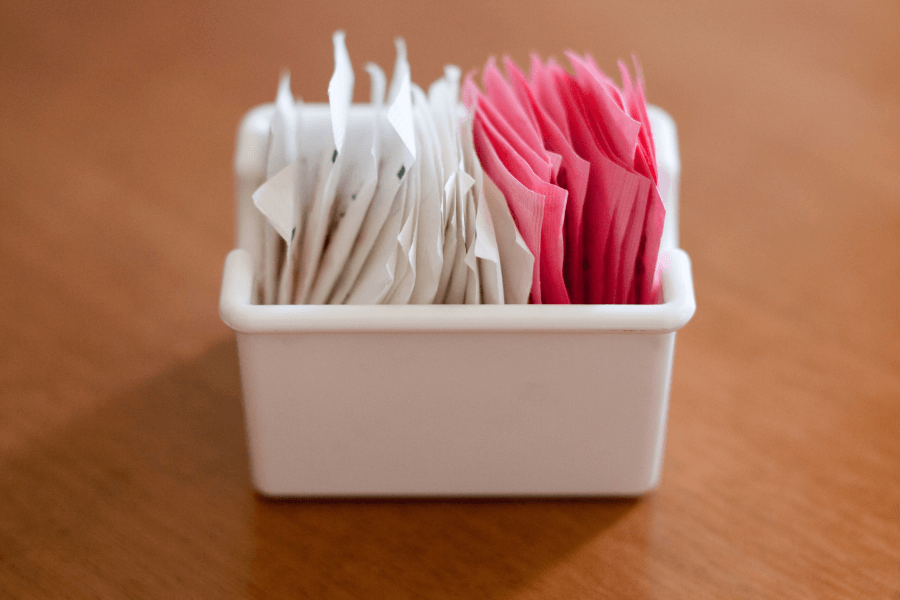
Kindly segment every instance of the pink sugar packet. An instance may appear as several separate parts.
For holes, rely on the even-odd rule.
[[[577,154],[568,137],[554,121],[544,106],[538,102],[524,75],[510,59],[504,63],[511,79],[512,86],[523,106],[527,108],[531,117],[538,126],[548,151],[558,154],[562,162],[555,182],[568,191],[564,223],[564,274],[571,302],[581,304],[586,302],[585,291],[583,230],[583,212],[590,170],[590,163]]]
[[[563,255],[564,251],[563,228],[567,192],[558,186],[540,179],[488,121],[483,121],[484,132],[505,166],[516,179],[543,199],[543,219],[541,229],[541,250],[540,267],[542,304],[570,304],[563,273]]]
[[[641,123],[629,115],[624,109],[619,91],[609,78],[593,65],[569,50],[566,54],[575,71],[577,84],[582,91],[584,105],[593,117],[591,124],[597,134],[598,141],[605,147],[609,157],[621,165],[629,169],[633,169],[634,157],[637,146]]]
[[[565,135],[567,139],[571,140],[571,134],[566,116],[564,106],[555,100],[557,92],[556,88],[551,79],[546,72],[548,68],[559,65],[551,58],[545,66],[537,54],[531,54],[531,90],[537,100],[554,122]]]
[[[484,122],[476,117],[473,121],[473,140],[476,153],[485,173],[504,195],[515,223],[527,247],[534,257],[532,286],[529,301],[538,304],[542,303],[541,284],[541,233],[544,209],[543,197],[531,190],[516,179],[509,171],[494,149],[484,130]],[[463,89],[463,100],[470,110],[474,109],[478,101],[477,89],[467,81]]]
[[[664,220],[664,208],[659,197],[655,156],[649,122],[646,111],[642,85],[633,83],[623,63],[619,63],[623,79],[623,90],[619,90],[608,76],[603,73],[591,58],[584,59],[571,52],[566,53],[572,63],[588,110],[593,112],[594,135],[611,151],[611,157],[631,173],[639,176],[640,180],[632,193],[630,187],[623,190],[618,203],[613,209],[609,251],[614,289],[612,302],[619,303],[629,302],[654,303],[658,300],[658,285],[654,284],[659,246]],[[640,71],[635,60],[636,71]]]
[[[635,161],[635,170],[651,178],[654,184],[649,191],[650,196],[647,201],[644,225],[643,252],[637,259],[641,264],[642,277],[635,284],[630,291],[627,302],[658,303],[660,293],[660,266],[657,259],[665,216],[665,209],[658,191],[658,172],[655,157],[655,150],[647,110],[640,66],[637,58],[633,56],[633,62],[637,76],[636,84],[632,82],[627,68],[620,60],[618,64],[622,76],[625,106],[631,116],[641,122],[638,151]]]
[[[503,107],[502,115],[531,149],[541,157],[542,161],[549,163],[550,167],[549,178],[541,165],[541,170],[533,169],[541,178],[555,184],[562,159],[560,155],[551,151],[545,146],[539,127],[529,109],[516,94],[510,84],[501,74],[496,65],[492,56],[485,69],[483,76],[483,82],[486,92],[485,97],[495,105]],[[509,65],[515,66],[509,58],[505,57],[504,62],[509,74]]]
[[[536,195],[532,196],[543,204],[539,254],[535,252],[535,259],[540,275],[540,303],[566,304],[570,302],[563,272],[564,244],[563,225],[567,192],[551,182],[560,163],[550,159],[532,123],[505,82],[498,82],[499,73],[495,66],[492,73],[489,64],[486,75],[496,96],[498,107],[490,98],[480,93],[470,78],[466,80],[464,97],[467,104],[475,106],[476,150],[481,142],[490,144],[510,176]],[[515,129],[505,117],[516,123]],[[493,176],[486,167],[485,171],[493,180]],[[526,143],[524,138],[528,138],[531,144]],[[495,180],[502,192],[503,187]],[[532,293],[532,302],[536,302]]]
[[[521,115],[521,119],[515,119],[511,114],[510,105],[502,101],[498,102],[486,95],[482,94],[475,89],[474,94],[477,99],[477,107],[476,118],[480,118],[490,123],[522,159],[526,162],[528,166],[541,180],[549,182],[553,174],[554,166],[538,135],[537,145],[532,138],[526,141],[526,137],[533,138],[528,130],[534,126],[525,115]],[[466,86],[474,86],[474,82],[466,81]]]
[[[544,72],[544,77],[550,80],[544,84],[554,95],[549,96],[553,103],[561,105],[567,121],[573,149],[591,165],[583,212],[583,228],[585,291],[585,302],[592,304],[604,304],[612,302],[614,296],[611,263],[608,250],[613,212],[626,171],[608,157],[593,135],[586,110],[582,103],[580,91],[576,83],[560,66],[550,64]]]

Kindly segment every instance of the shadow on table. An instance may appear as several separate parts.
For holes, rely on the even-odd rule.
[[[73,597],[98,593],[114,596],[162,597],[172,590],[185,597],[360,597],[497,597],[522,586],[615,523],[637,504],[636,500],[400,501],[273,501],[256,496],[251,488],[241,405],[237,356],[233,339],[217,343],[198,359],[177,367],[121,395],[101,401],[83,415],[27,445],[22,453],[0,455],[0,581],[24,597],[40,597],[65,588]]]
[[[634,500],[572,500],[466,501],[462,500],[336,501],[278,501],[259,499],[255,511],[256,552],[252,564],[252,590],[281,598],[307,594],[312,597],[459,598],[484,598],[500,596],[527,585],[531,579],[608,528],[638,503]]]
[[[0,458],[0,589],[15,598],[86,597],[245,597],[254,540],[252,526],[255,501],[251,490],[234,341],[217,343],[198,358],[171,369],[127,391],[108,398],[90,398],[85,391],[69,392],[64,385],[47,386],[47,398],[41,411],[24,406],[18,422],[0,424],[0,441],[7,433],[18,443],[5,446]],[[57,405],[67,405],[68,421],[45,419]]]

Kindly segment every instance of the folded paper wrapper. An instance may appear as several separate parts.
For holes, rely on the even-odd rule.
[[[237,247],[226,258],[220,301],[220,317],[236,332],[253,484],[263,495],[295,497],[383,497],[635,496],[657,487],[662,467],[675,335],[693,316],[695,305],[689,258],[678,246],[678,187],[680,168],[675,123],[662,109],[648,107],[660,171],[659,188],[667,212],[661,247],[663,301],[656,305],[446,305],[372,306],[254,305],[254,268],[258,263],[264,222],[251,197],[265,177],[265,158],[272,104],[250,110],[239,129],[235,162],[237,181]],[[304,105],[304,115],[327,135],[330,127],[328,105]],[[353,106],[352,112],[364,113],[369,107]]]

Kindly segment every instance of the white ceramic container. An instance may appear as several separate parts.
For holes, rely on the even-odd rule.
[[[663,302],[657,305],[355,306],[262,306],[253,303],[254,274],[263,222],[250,197],[264,177],[268,124],[273,109],[270,104],[250,111],[240,127],[236,154],[238,246],[226,259],[220,301],[220,317],[236,332],[252,475],[255,488],[264,495],[301,497],[408,496],[634,496],[657,487],[662,465],[676,331],[691,319],[695,306],[689,259],[677,246],[677,189],[680,169],[675,125],[667,114],[652,106],[650,112],[660,171],[660,190],[668,211],[662,247]],[[321,127],[322,135],[330,133],[327,104],[304,108]],[[368,107],[354,107],[362,115]]]

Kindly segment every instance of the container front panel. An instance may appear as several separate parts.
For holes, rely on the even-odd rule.
[[[254,483],[262,493],[275,496],[636,495],[653,488],[657,483],[663,447],[675,334],[482,332],[476,333],[329,333],[237,334]]]

